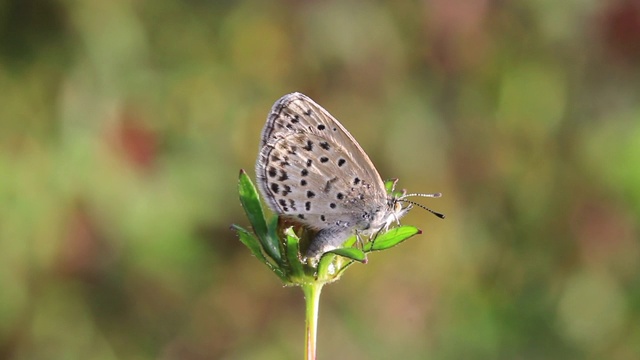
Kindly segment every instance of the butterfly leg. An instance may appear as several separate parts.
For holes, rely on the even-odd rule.
[[[356,234],[356,243],[359,248],[362,249],[364,248],[364,241],[361,234],[361,231],[356,231],[355,236]]]
[[[387,230],[388,226],[387,226],[379,228],[370,238],[371,246],[372,249],[376,240],[379,235]]]

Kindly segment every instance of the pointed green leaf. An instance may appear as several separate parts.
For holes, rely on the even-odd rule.
[[[395,246],[413,236],[422,232],[418,228],[411,226],[403,226],[396,228],[392,229],[381,235],[376,238],[365,245],[363,250],[366,252],[373,251],[384,250]]]
[[[284,275],[283,271],[276,267],[270,262],[267,259],[262,252],[262,248],[259,241],[255,237],[252,233],[243,228],[235,224],[231,226],[237,233],[241,242],[250,249],[250,250],[255,257],[266,265],[283,280],[286,280],[285,273]]]
[[[253,254],[262,261],[265,262],[267,261],[262,252],[260,242],[247,230],[237,225],[233,224],[231,227],[236,231],[238,235],[240,240],[244,245],[248,247]]]
[[[328,252],[337,255],[356,261],[363,263],[366,263],[367,259],[365,253],[361,250],[357,248],[349,247],[345,247],[347,248],[343,248],[335,249]]]
[[[264,252],[272,258],[279,264],[282,259],[279,251],[278,239],[270,236],[258,194],[254,185],[244,170],[241,169],[239,179],[239,197],[246,214],[256,234],[262,245]]]

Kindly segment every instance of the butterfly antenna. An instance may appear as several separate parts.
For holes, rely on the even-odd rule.
[[[421,197],[438,198],[442,196],[442,194],[440,193],[424,194],[426,193],[414,193],[410,194],[407,194],[402,196],[402,199],[409,197],[418,196],[416,197]]]
[[[419,207],[429,212],[442,219],[444,219],[445,215],[441,213],[435,211],[427,207],[415,202],[409,200],[403,199],[398,199],[398,201],[405,202]],[[437,195],[435,194],[414,194],[414,196],[417,195]],[[425,196],[428,197],[434,197],[434,196]],[[440,196],[436,196],[435,197],[439,197]],[[441,194],[436,194],[439,195]]]

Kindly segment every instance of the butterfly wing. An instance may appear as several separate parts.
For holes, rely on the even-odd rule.
[[[375,195],[386,194],[383,181],[368,156],[355,139],[342,125],[342,124],[322,107],[305,95],[295,92],[284,96],[277,101],[273,107],[262,132],[260,149],[269,143],[273,143],[287,135],[299,133],[304,134],[312,134],[324,139],[328,144],[342,145],[342,149],[353,162],[349,166],[350,170],[369,182],[373,188]]]
[[[314,134],[304,133],[291,133],[266,144],[261,150],[256,171],[260,190],[272,209],[279,214],[289,217],[315,230],[331,227],[342,227],[359,229],[366,228],[377,211],[386,206],[386,193],[380,193],[373,181],[380,178],[369,179],[357,164],[358,159],[343,145],[330,142],[325,138]]]

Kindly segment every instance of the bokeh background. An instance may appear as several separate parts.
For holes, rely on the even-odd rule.
[[[444,197],[420,202],[448,215],[444,221],[416,208],[402,222],[421,227],[424,233],[391,250],[370,256],[370,264],[353,266],[340,281],[325,288],[321,301],[318,357],[328,359],[640,359],[640,3],[634,0],[512,1],[357,1],[260,1],[124,1],[7,0],[0,3],[0,359],[300,359],[303,353],[303,301],[300,289],[287,288],[243,247],[229,228],[232,223],[249,226],[236,195],[239,168],[253,170],[261,128],[274,101],[288,92],[303,91],[334,114],[358,139],[384,178],[399,177],[401,186],[416,192],[442,192]]]

